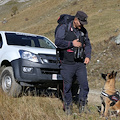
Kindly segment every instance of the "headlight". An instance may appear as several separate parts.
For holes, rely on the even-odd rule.
[[[21,58],[32,61],[33,62],[38,62],[38,59],[36,55],[35,54],[28,51],[22,50],[19,51]]]

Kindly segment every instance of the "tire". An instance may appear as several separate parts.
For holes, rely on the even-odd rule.
[[[15,97],[19,97],[21,95],[22,91],[22,86],[18,83],[16,81],[13,74],[13,70],[12,67],[6,67],[6,69],[5,67],[1,73],[0,86],[3,92],[4,92],[10,96]]]

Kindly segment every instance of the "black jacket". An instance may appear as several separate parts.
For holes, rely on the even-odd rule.
[[[89,40],[87,31],[83,26],[83,28],[79,30],[80,29],[75,29],[72,24],[72,22],[70,22],[68,26],[64,25],[66,24],[61,25],[58,29],[56,33],[55,40],[55,42],[56,46],[62,50],[61,54],[61,56],[62,54],[61,59],[66,63],[76,62],[74,60],[74,53],[72,52],[73,50],[73,46],[72,41],[79,38],[80,32],[82,33],[82,34],[85,38],[84,45],[85,43],[85,53],[86,57],[91,58],[91,47],[90,40]],[[66,33],[66,28],[67,30],[67,31]],[[69,27],[67,28],[65,27]]]

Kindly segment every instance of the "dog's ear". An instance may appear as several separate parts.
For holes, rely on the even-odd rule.
[[[117,73],[116,71],[114,75],[116,78]]]
[[[106,78],[107,74],[105,74],[101,73],[102,78],[105,80],[106,80]]]
[[[109,74],[108,78],[111,79],[114,77],[114,71],[113,71]]]

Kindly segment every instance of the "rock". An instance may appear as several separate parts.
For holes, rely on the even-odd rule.
[[[101,60],[97,60],[97,63],[101,62],[99,61]]]
[[[117,45],[120,45],[120,33],[114,40]]]

